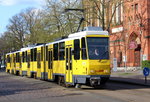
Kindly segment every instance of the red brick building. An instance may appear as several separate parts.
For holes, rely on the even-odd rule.
[[[117,60],[118,66],[123,67],[125,66],[130,67],[138,67],[141,65],[141,61],[144,60],[150,60],[150,0],[118,0],[119,3],[121,1],[120,5],[116,6],[117,7],[115,11],[115,13],[112,19],[112,22],[110,28],[110,51],[112,62],[113,60],[113,58],[117,58]],[[107,25],[107,23],[111,17],[110,18],[110,13],[112,13],[113,6],[112,5],[106,10],[107,12],[105,16],[105,21]],[[88,26],[101,26],[97,24],[99,23],[94,23],[94,25],[90,23],[85,25]],[[86,8],[86,0],[83,0],[84,8]],[[88,21],[92,21],[91,19],[95,19],[93,21],[95,22],[99,22],[95,20],[97,19],[93,17]],[[86,19],[88,19],[90,18],[87,18],[87,14],[89,17],[89,13],[85,14]],[[103,0],[97,0],[97,2],[101,1],[105,1]],[[105,0],[108,1],[109,1],[110,4],[112,2],[109,0]],[[109,10],[109,14],[108,12]]]

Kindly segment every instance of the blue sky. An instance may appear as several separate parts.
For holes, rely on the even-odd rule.
[[[17,14],[23,10],[30,7],[33,7],[39,9],[37,8],[41,8],[44,3],[45,0],[0,0],[0,34],[1,34],[6,31],[6,25],[10,24],[9,23],[9,19],[16,14]]]

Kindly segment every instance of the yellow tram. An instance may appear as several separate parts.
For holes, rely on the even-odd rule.
[[[6,54],[7,62],[6,72],[12,72],[9,70],[14,69],[14,74],[23,75],[27,75],[25,76],[37,78],[45,80],[56,81],[61,85],[63,84],[68,85],[75,85],[79,84],[82,85],[82,84],[94,86],[99,86],[105,84],[108,79],[109,79],[110,75],[110,69],[109,48],[109,36],[107,31],[102,31],[101,29],[97,28],[89,27],[88,30],[83,31],[72,34],[71,34],[66,38],[62,39],[49,43],[36,46],[32,47],[24,48],[24,50],[22,50],[15,52]]]

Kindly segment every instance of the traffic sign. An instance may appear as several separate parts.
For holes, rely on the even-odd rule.
[[[117,71],[117,58],[113,58],[113,71]]]
[[[144,76],[148,76],[150,71],[149,68],[145,67],[143,70],[143,72]]]

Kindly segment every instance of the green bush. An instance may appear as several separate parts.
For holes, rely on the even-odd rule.
[[[142,61],[142,68],[146,68],[144,67],[150,68],[150,60],[144,60],[146,61]]]

